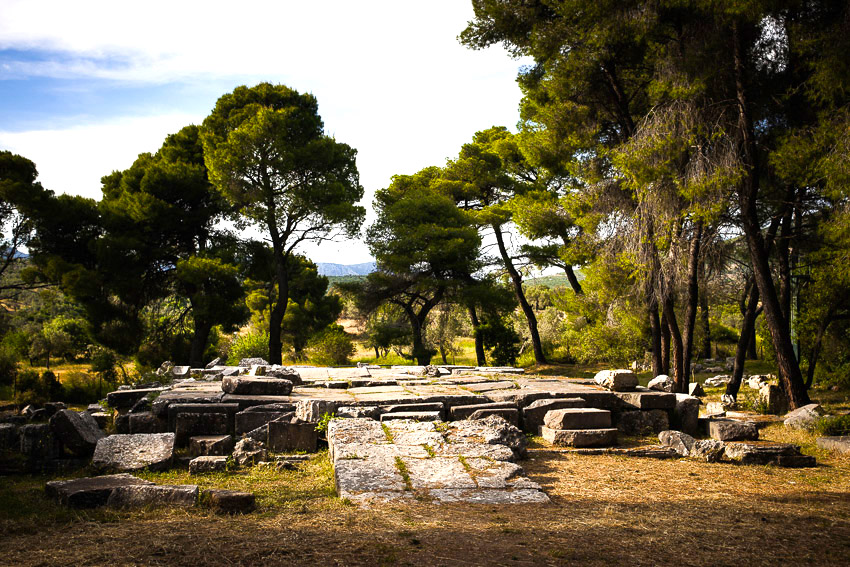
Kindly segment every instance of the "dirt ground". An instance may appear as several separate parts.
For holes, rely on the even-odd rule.
[[[221,517],[204,510],[69,511],[44,498],[43,485],[49,477],[0,477],[0,564],[5,565],[440,565],[662,565],[774,565],[782,563],[821,565],[850,565],[850,458],[816,450],[808,433],[788,433],[778,424],[763,431],[763,438],[801,443],[807,453],[816,455],[821,464],[815,469],[781,469],[769,466],[741,466],[681,460],[658,461],[617,456],[586,456],[566,453],[534,440],[528,461],[521,462],[532,479],[540,483],[551,497],[550,504],[503,506],[417,502],[409,505],[387,504],[364,509],[334,497],[332,471],[325,452],[295,472],[248,472],[190,477],[186,472],[148,473],[142,475],[159,483],[200,483],[202,487],[241,488],[257,493],[259,510],[247,516]]]

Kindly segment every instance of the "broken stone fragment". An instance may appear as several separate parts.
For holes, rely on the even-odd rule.
[[[200,474],[212,472],[222,472],[227,470],[227,456],[200,456],[193,459],[189,462],[189,474]]]
[[[76,508],[92,508],[106,504],[113,490],[120,487],[142,485],[154,485],[151,482],[137,478],[128,474],[116,474],[104,476],[55,481],[48,482],[45,487],[48,496],[58,499],[61,504]]]
[[[245,438],[236,443],[232,455],[236,463],[241,466],[253,465],[257,462],[267,460],[267,452],[261,443],[249,438]]]
[[[254,358],[244,358],[240,360],[238,366],[240,367],[249,368],[254,365],[259,365],[268,366],[268,362],[261,358],[256,357]]]
[[[63,446],[75,455],[83,457],[92,455],[99,440],[106,436],[90,413],[86,412],[79,413],[69,410],[59,410],[50,419],[50,427],[55,439]]]
[[[716,440],[723,441],[757,440],[759,436],[758,429],[755,422],[745,422],[728,419],[713,419],[708,421],[708,430],[709,436]]]
[[[130,508],[168,506],[173,507],[191,507],[195,505],[198,499],[199,489],[197,485],[127,485],[114,488],[106,501],[106,507],[123,509]]]
[[[669,376],[665,374],[657,376],[648,382],[647,389],[671,393],[673,391],[674,383],[673,379]]]
[[[679,394],[675,394],[676,398],[676,404],[672,413],[671,426],[673,428],[691,435],[695,435],[698,431],[699,408],[701,403],[697,397],[691,395]]]
[[[163,433],[159,434],[119,434],[105,437],[98,441],[91,464],[96,468],[106,470],[130,471],[148,468],[155,470],[162,470],[170,465],[174,455],[175,433]]]
[[[701,384],[697,382],[693,382],[689,384],[689,392],[688,392],[690,396],[698,397],[702,397],[706,395],[704,390]]]
[[[337,402],[328,400],[310,399],[308,400],[299,400],[296,405],[296,410],[295,414],[298,419],[305,422],[310,422],[317,423],[325,413],[332,415],[335,411],[338,404]]]
[[[224,490],[211,489],[203,492],[202,500],[206,502],[213,511],[224,514],[237,514],[248,513],[254,510],[256,506],[254,494],[243,492]]]
[[[819,404],[813,403],[799,408],[790,412],[785,417],[784,426],[795,429],[808,429],[814,427],[824,414],[823,408]]]
[[[829,437],[819,437],[816,442],[818,447],[824,449],[846,454],[850,452],[850,436],[833,436]]]
[[[232,436],[228,435],[218,435],[214,436],[199,436],[191,437],[189,443],[189,454],[192,456],[225,456],[230,455],[234,447],[234,440]]]
[[[743,464],[760,465],[772,464],[778,466],[792,468],[813,467],[817,464],[815,458],[801,453],[798,445],[778,443],[764,444],[755,444],[734,442],[725,444],[725,457]]]
[[[635,389],[638,385],[638,378],[631,370],[625,369],[620,369],[616,370],[604,370],[597,373],[593,379],[596,383],[612,391],[630,391]]]

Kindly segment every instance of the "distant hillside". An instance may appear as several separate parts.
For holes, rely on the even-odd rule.
[[[375,262],[367,262],[358,264],[348,265],[332,263],[317,263],[318,271],[319,275],[328,276],[356,276],[367,275],[375,270]]]
[[[569,281],[566,275],[548,275],[527,280],[523,283],[526,285],[541,285],[548,288],[562,287],[570,287]],[[578,270],[576,270],[576,275],[578,280],[581,281],[584,279],[584,275]]]
[[[364,275],[347,275],[343,276],[325,276],[328,278],[330,286],[334,286],[335,284],[356,282],[364,280],[368,276]]]

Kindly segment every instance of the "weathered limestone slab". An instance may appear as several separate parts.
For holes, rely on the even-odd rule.
[[[523,408],[522,413],[522,426],[524,430],[536,433],[541,425],[543,425],[545,416],[548,411],[571,408],[578,408],[585,407],[585,401],[580,398],[549,398],[535,400]]]
[[[236,435],[242,435],[258,428],[272,421],[283,420],[289,421],[295,415],[294,412],[251,412],[246,411],[235,414],[235,431]]]
[[[194,413],[182,412],[177,414],[175,431],[176,439],[176,444],[179,448],[187,446],[191,437],[207,435],[225,435],[230,431],[229,422],[227,414],[215,412],[205,413]]]
[[[212,413],[224,415],[228,426],[227,430],[221,433],[227,433],[232,431],[231,425],[235,420],[234,416],[239,410],[239,405],[236,403],[177,403],[171,404],[168,408],[168,428],[172,431],[176,430],[178,418],[181,414],[208,414]],[[194,435],[213,434],[218,432],[212,432],[199,431],[191,434]]]
[[[168,467],[172,461],[175,442],[175,433],[162,433],[161,434],[113,435],[100,439],[95,449],[92,464],[96,468],[107,470],[130,471],[148,468],[155,470],[160,470]]]
[[[216,435],[212,436],[199,436],[191,437],[189,441],[189,454],[192,456],[225,456],[230,455],[234,448],[235,442],[232,436],[228,435]]]
[[[292,396],[269,396],[238,394],[224,394],[221,399],[221,403],[234,404],[238,405],[238,411],[246,411],[258,406],[281,405],[288,405],[293,407],[290,411],[294,411],[294,406]]]
[[[731,442],[726,444],[725,449],[726,457],[742,464],[763,465],[771,464],[782,467],[793,468],[813,467],[817,466],[816,459],[811,456],[803,455],[798,446],[792,444],[774,443],[763,443],[755,444],[749,443]]]
[[[247,358],[240,359],[238,366],[244,368],[250,368],[251,366],[258,365],[268,366],[270,364],[265,360],[258,357],[251,357]]]
[[[27,457],[34,459],[39,459],[52,457],[58,452],[52,432],[48,424],[29,424],[19,427],[20,452]]]
[[[481,420],[453,422],[445,433],[447,443],[482,443],[490,445],[503,445],[508,447],[513,451],[515,459],[524,459],[527,453],[527,439],[522,431],[496,415]]]
[[[381,415],[383,412],[381,408],[376,406],[368,407],[344,406],[337,409],[336,416],[342,418],[367,418],[375,420],[379,420]]]
[[[253,493],[225,490],[211,489],[203,491],[203,498],[216,513],[227,514],[239,514],[248,513],[254,510],[256,506],[255,497]]]
[[[451,420],[458,420],[469,419],[472,414],[481,409],[491,409],[495,408],[499,409],[506,408],[512,408],[516,409],[516,404],[511,402],[491,402],[489,403],[482,403],[467,405],[460,405],[451,407],[449,414]]]
[[[316,423],[320,420],[324,414],[333,414],[338,406],[338,402],[330,400],[308,399],[310,400],[299,400],[296,405],[295,417],[302,421]]]
[[[442,420],[442,411],[413,411],[409,412],[383,413],[380,417],[380,421],[384,422],[396,420],[431,421],[438,421]]]
[[[758,429],[754,422],[747,422],[725,419],[713,419],[708,421],[708,430],[709,436],[720,441],[730,441],[757,440],[759,436]]]
[[[673,379],[667,375],[663,374],[657,376],[648,382],[647,387],[648,389],[653,390],[669,393],[673,391],[674,383]]]
[[[147,388],[143,389],[137,389],[117,390],[107,394],[107,402],[110,407],[117,409],[128,409],[134,406],[140,400],[150,395],[156,395],[166,390],[168,388]]]
[[[420,403],[402,404],[388,405],[381,408],[385,413],[413,412],[428,411],[444,412],[444,404],[441,402],[432,402],[430,403]]]
[[[830,437],[819,437],[816,442],[818,446],[823,449],[830,450],[842,453],[850,453],[850,436],[834,436]]]
[[[594,408],[564,408],[549,411],[544,417],[544,423],[548,428],[558,430],[597,429],[611,428],[611,412],[607,410],[603,410]]]
[[[221,384],[222,391],[228,394],[245,395],[259,395],[286,396],[290,394],[293,388],[293,383],[289,380],[273,378],[258,378],[239,376],[223,377]]]
[[[545,391],[538,391],[521,388],[509,390],[489,391],[484,393],[485,397],[492,402],[498,403],[500,402],[509,403],[518,408],[522,409],[539,400],[548,399],[555,397],[559,397],[559,394]]]
[[[649,410],[645,411],[626,411],[619,414],[617,421],[617,429],[622,433],[626,435],[637,435],[656,434],[662,431],[670,429],[669,417],[667,411],[661,410]]]
[[[676,398],[676,404],[673,410],[670,424],[672,428],[695,436],[699,430],[698,424],[700,399],[692,395],[675,394]]]
[[[198,485],[127,485],[114,488],[106,501],[106,507],[123,509],[132,508],[165,506],[172,507],[191,507],[195,505],[198,499],[199,489]]]
[[[617,444],[617,429],[612,428],[596,429],[566,430],[553,429],[543,425],[540,432],[545,441],[557,446],[584,447],[605,447]]]
[[[625,369],[620,369],[616,370],[604,370],[597,373],[593,379],[596,383],[612,391],[621,392],[634,390],[638,385],[638,378],[631,370]]]
[[[484,382],[476,384],[468,384],[463,386],[463,389],[473,392],[489,392],[499,390],[506,390],[517,389],[518,387],[516,383],[511,381],[495,381],[491,382]]]
[[[167,425],[166,421],[157,417],[151,412],[144,412],[140,413],[129,413],[127,418],[128,424],[128,432],[131,434],[154,433],[161,433],[166,431]]]
[[[131,486],[152,485],[153,483],[132,476],[128,474],[117,474],[104,476],[47,482],[45,489],[48,496],[58,499],[61,504],[75,508],[92,508],[106,504],[112,492],[119,487]]]
[[[673,449],[678,455],[686,457],[691,457],[709,462],[717,462],[724,456],[725,445],[722,441],[712,440],[697,440],[686,433],[673,430],[659,432],[659,440],[663,446]]]
[[[823,408],[819,404],[813,403],[799,408],[790,412],[785,416],[784,425],[787,427],[797,429],[805,429],[813,427],[824,414]]]
[[[620,398],[624,403],[627,409],[651,410],[653,409],[670,410],[675,408],[676,402],[676,398],[675,394],[647,390],[642,388],[641,390],[632,392],[616,392],[616,396]]]
[[[296,451],[317,452],[318,434],[314,423],[291,423],[283,421],[273,421],[268,424],[268,440],[267,444],[270,450],[277,452],[289,452]]]
[[[232,455],[237,464],[241,466],[252,465],[258,462],[267,460],[267,452],[263,444],[253,439],[246,437],[237,442],[234,448]]]
[[[211,405],[221,402],[223,396],[218,383],[204,383],[198,383],[205,387],[191,388],[176,388],[173,390],[165,392],[152,402],[152,410],[154,414],[161,418],[165,417],[169,418],[170,427],[173,427],[170,410],[171,405],[184,404]]]
[[[50,427],[55,439],[74,454],[78,456],[88,456],[93,453],[98,441],[105,437],[105,433],[101,430],[92,416],[87,412],[77,412],[65,409],[56,412],[50,419]]]
[[[189,462],[189,474],[201,474],[211,472],[221,472],[226,471],[227,465],[227,456],[211,456],[200,456],[196,457]]]
[[[492,416],[496,416],[501,418],[515,427],[519,427],[520,423],[520,417],[519,410],[514,407],[509,408],[485,408],[479,409],[469,416],[469,420],[478,420],[485,419]]]

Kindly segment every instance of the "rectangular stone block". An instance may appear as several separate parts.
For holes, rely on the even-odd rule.
[[[198,485],[127,485],[114,488],[106,501],[106,507],[121,509],[162,506],[175,507],[191,507],[195,505],[198,499],[199,489]]]
[[[487,403],[481,403],[468,405],[464,405],[451,407],[449,416],[452,421],[467,419],[475,412],[482,409],[499,408],[517,408],[516,404],[511,402],[491,402]]]
[[[227,466],[227,456],[200,456],[193,459],[189,462],[189,474],[199,474],[211,472],[221,472],[226,470]]]
[[[76,508],[91,508],[104,505],[114,489],[124,486],[143,485],[152,485],[153,483],[132,476],[128,474],[117,474],[104,476],[47,482],[45,489],[49,497],[57,498],[61,504]]]
[[[189,441],[189,454],[194,457],[199,456],[227,456],[232,452],[235,443],[233,437],[229,435],[217,435],[213,436],[199,436],[191,437]]]
[[[273,378],[258,378],[239,376],[233,376],[222,378],[222,391],[229,394],[258,395],[286,396],[290,394],[294,384],[289,380]]]
[[[543,421],[546,413],[552,410],[585,407],[585,401],[580,398],[551,398],[535,400],[522,410],[522,426],[526,431],[537,432]]]
[[[440,402],[433,402],[429,403],[423,403],[401,404],[383,406],[384,411],[388,413],[428,411],[437,411],[442,412],[444,409],[444,404]]]
[[[598,429],[568,430],[561,430],[549,428],[545,425],[541,427],[540,434],[546,441],[556,446],[585,447],[606,447],[616,445],[617,441],[617,430],[612,428]]]
[[[117,409],[129,409],[136,403],[143,398],[149,395],[155,395],[160,393],[165,389],[161,388],[147,388],[143,389],[137,389],[119,390],[111,392],[107,394],[107,402],[110,407]]]
[[[632,392],[615,392],[615,395],[621,399],[627,408],[624,409],[630,409],[649,410],[657,409],[666,410],[671,410],[675,408],[676,402],[676,398],[675,394],[669,393],[644,390]]]
[[[157,417],[152,412],[128,413],[129,434],[156,433],[162,433],[166,431],[167,425],[166,421]]]
[[[188,444],[190,438],[196,436],[221,435],[227,434],[229,429],[228,416],[223,413],[179,413],[176,417],[176,422],[175,433],[177,446],[184,447]]]
[[[233,433],[234,416],[239,410],[239,405],[235,403],[175,403],[168,406],[168,429],[175,432],[177,423],[177,416],[182,413],[193,413],[197,414],[208,413],[220,413],[225,415],[228,423],[228,430],[222,433]],[[199,435],[204,433],[196,433]]]
[[[239,411],[243,411],[252,407],[273,404],[291,404],[293,400],[288,396],[267,396],[253,395],[231,394],[224,394],[221,400],[224,403],[237,405]]]
[[[595,429],[611,428],[611,411],[593,408],[565,408],[550,411],[545,414],[544,419],[544,425],[551,429],[562,430]]]
[[[280,419],[290,419],[294,416],[294,412],[240,412],[235,415],[235,435],[241,435],[250,432],[272,421]]]
[[[502,418],[515,427],[519,427],[519,410],[516,408],[484,408],[475,411],[469,418],[471,420],[485,419],[491,416],[497,416]]]
[[[754,422],[744,422],[726,419],[713,419],[708,421],[708,433],[711,438],[721,441],[730,441],[757,440],[759,436],[758,429]]]
[[[318,437],[318,433],[315,428],[315,424],[309,423],[296,424],[285,422],[279,422],[273,421],[268,424],[268,440],[267,445],[271,451],[280,452],[302,451],[311,452],[317,452]]]
[[[388,413],[382,414],[380,419],[382,422],[396,420],[431,421],[440,421],[442,418],[442,412],[436,411],[424,411],[420,412],[406,412]]]

